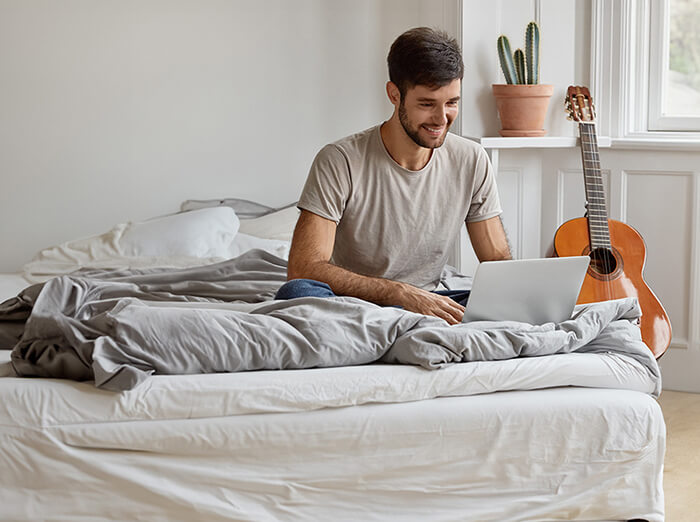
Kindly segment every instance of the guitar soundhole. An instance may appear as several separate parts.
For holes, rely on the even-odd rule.
[[[598,248],[589,253],[591,260],[590,268],[599,274],[604,275],[614,274],[618,267],[618,263],[616,257],[610,249],[602,248]]]

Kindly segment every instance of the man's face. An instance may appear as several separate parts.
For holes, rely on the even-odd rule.
[[[444,86],[437,88],[419,85],[408,89],[405,95],[401,99],[398,110],[399,120],[406,133],[418,146],[431,149],[440,147],[443,143],[450,126],[457,116],[459,111],[459,105],[461,80],[457,79]]]

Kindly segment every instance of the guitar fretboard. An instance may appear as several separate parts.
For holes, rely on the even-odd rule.
[[[584,174],[585,192],[587,201],[589,237],[592,251],[599,248],[611,248],[604,186],[600,166],[599,153],[594,122],[579,122],[579,127]]]

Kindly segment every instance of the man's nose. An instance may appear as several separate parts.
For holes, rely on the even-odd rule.
[[[443,125],[447,124],[448,120],[447,113],[447,108],[438,106],[435,111],[434,116],[435,121],[432,123]]]

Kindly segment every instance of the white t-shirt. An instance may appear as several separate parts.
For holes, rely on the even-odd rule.
[[[500,215],[501,209],[491,164],[483,148],[477,143],[449,133],[442,146],[434,150],[426,166],[417,172],[405,169],[393,160],[381,139],[380,125],[327,145],[318,153],[313,163],[297,207],[338,223],[331,263],[359,274],[405,282],[427,290],[434,290],[437,286],[452,244],[464,223],[484,220]]]

